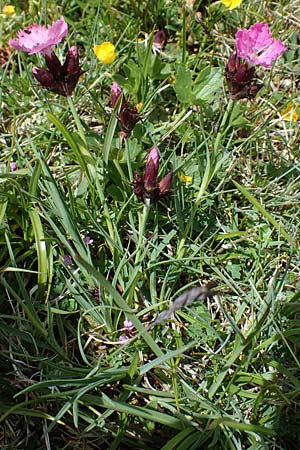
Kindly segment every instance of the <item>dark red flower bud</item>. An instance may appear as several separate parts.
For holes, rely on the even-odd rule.
[[[38,67],[33,67],[32,72],[34,76],[40,84],[42,88],[43,87],[49,89],[51,89],[54,85],[55,81],[53,76],[48,70]]]
[[[154,190],[157,186],[157,178],[159,166],[159,155],[157,147],[153,147],[149,153],[147,159],[144,176],[144,186],[145,190],[149,192]]]
[[[66,75],[78,74],[80,71],[79,59],[78,50],[76,46],[71,46],[67,53],[67,54],[63,67],[63,74]]]
[[[52,50],[50,56],[47,54],[44,55],[47,67],[52,74],[55,79],[60,79],[62,75],[63,71],[63,68],[59,60],[55,54]]]
[[[141,120],[141,118],[135,106],[131,107],[127,106],[123,107],[123,103],[122,102],[121,110],[119,114],[119,121],[121,129],[127,134],[128,134],[132,131],[136,124],[137,123]]]
[[[168,194],[170,190],[173,176],[173,171],[170,171],[158,184],[159,195],[160,197]]]
[[[122,91],[122,90],[118,84],[119,83],[113,82],[111,88],[111,96],[110,100],[112,108],[114,108],[119,97],[123,95],[122,103],[120,109],[118,117],[121,130],[123,131],[125,136],[131,132],[138,121],[142,120],[135,106],[131,107],[130,104],[130,99],[126,100]]]

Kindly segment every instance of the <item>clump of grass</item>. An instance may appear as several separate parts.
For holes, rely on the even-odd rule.
[[[71,31],[58,48],[58,57],[66,54],[68,46],[78,45],[83,73],[71,98],[60,97],[38,87],[31,74],[32,65],[44,64],[42,58],[4,50],[0,93],[3,106],[1,113],[0,236],[1,418],[0,442],[3,448],[40,449],[84,448],[137,449],[295,449],[299,447],[299,349],[298,189],[299,185],[297,103],[297,2],[244,2],[230,13],[218,2],[193,3],[130,2],[110,2],[64,5],[63,11],[53,3],[29,4],[11,17],[0,15],[4,43],[33,20],[49,23],[63,14]],[[270,72],[256,69],[264,84],[254,99],[229,100],[224,74],[229,55],[233,51],[235,30],[264,20],[272,24],[272,30],[289,48]],[[156,182],[173,169],[173,183],[169,194],[144,205],[133,192],[134,172],[145,177],[145,161],[151,147],[158,146],[160,159]],[[214,295],[177,309],[172,318],[149,325],[181,295],[198,285],[215,286]],[[115,44],[117,58],[107,67],[97,60],[91,47],[107,40]],[[124,97],[140,118],[130,131],[119,128]],[[169,40],[161,50],[152,45],[157,28],[165,29]],[[112,81],[118,82],[124,93],[112,107],[110,100]]]

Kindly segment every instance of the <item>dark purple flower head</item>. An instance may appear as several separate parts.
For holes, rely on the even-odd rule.
[[[52,46],[60,42],[67,35],[68,31],[68,26],[63,17],[60,18],[60,19],[47,27],[35,24],[31,25],[27,29],[18,31],[18,37],[14,39],[9,39],[9,45],[19,50],[26,52],[31,55],[40,52],[45,55],[47,54],[50,55],[52,50]]]
[[[141,119],[136,107],[135,106],[131,107],[127,104],[127,106],[123,108],[123,103],[118,117],[121,130],[127,135],[128,134],[133,130],[135,126]]]
[[[227,65],[225,69],[225,75],[227,83],[231,98],[234,100],[245,98],[249,98],[250,99],[254,98],[257,93],[262,86],[261,84],[257,84],[257,80],[255,77],[255,67],[251,66],[249,67],[248,63],[242,63],[241,59],[235,54],[232,54],[229,58]]]
[[[68,26],[63,17],[58,20],[48,27],[33,24],[24,30],[20,30],[17,38],[9,40],[9,45],[19,50],[32,54],[40,52],[44,55],[48,70],[38,67],[33,68],[33,75],[39,82],[40,86],[60,95],[67,96],[71,95],[75,87],[82,72],[79,63],[78,51],[76,47],[71,47],[68,52],[63,66],[55,54],[52,47],[63,39],[68,32]]]
[[[133,129],[137,123],[141,120],[141,118],[135,106],[131,107],[130,104],[130,99],[126,100],[122,91],[122,90],[118,84],[119,83],[113,82],[111,89],[111,100],[110,98],[112,108],[114,108],[119,97],[123,95],[122,103],[120,109],[118,117],[121,130],[123,131],[125,135],[129,134]]]
[[[45,55],[45,59],[48,69],[46,70],[35,66],[32,71],[34,76],[39,82],[41,87],[43,87],[53,92],[63,96],[67,96],[71,95],[78,82],[79,78],[82,73],[79,63],[78,49],[73,45],[68,51],[64,64],[62,65],[52,50],[50,55]]]
[[[154,34],[153,41],[154,46],[158,49],[164,49],[165,45],[166,46],[168,38],[168,35],[166,30],[162,28],[163,29],[160,29]]]
[[[167,175],[166,174],[158,184],[158,189],[160,197],[161,196],[167,195],[169,193],[172,181],[173,175],[173,171],[170,171]]]
[[[137,172],[134,173],[133,190],[137,197],[142,201],[148,206],[158,201],[160,198],[169,193],[171,187],[173,172],[169,172],[161,181],[158,181],[159,160],[159,156],[157,147],[153,147],[150,151],[148,155],[143,176],[142,176]]]
[[[77,74],[81,71],[80,70],[79,59],[78,50],[76,46],[73,46],[69,48],[63,67],[63,71],[66,76],[68,75],[71,76]]]

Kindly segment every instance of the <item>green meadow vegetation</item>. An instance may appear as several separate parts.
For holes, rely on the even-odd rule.
[[[31,0],[14,2],[15,12],[1,9],[0,80],[1,115],[0,152],[0,449],[7,450],[127,449],[136,450],[298,450],[300,446],[300,336],[299,219],[300,165],[298,113],[300,72],[299,53],[300,1],[244,0],[232,11],[220,1],[67,0],[61,1]],[[258,23],[267,23],[275,39],[287,47],[268,67],[240,62],[228,58],[236,52],[236,32]],[[58,59],[67,64],[48,69],[42,52],[29,54],[8,44],[23,29],[28,40],[30,24],[49,25],[63,17],[69,30],[53,47]],[[55,93],[53,75],[59,73],[71,94]],[[105,47],[103,57],[92,49],[107,41],[116,47]],[[77,46],[80,68],[75,54],[67,51]],[[198,295],[197,287],[203,286],[204,295]],[[118,91],[113,100],[112,83]]]

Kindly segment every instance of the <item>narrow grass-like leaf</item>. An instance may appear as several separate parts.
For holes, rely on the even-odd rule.
[[[144,365],[139,369],[139,373],[142,375],[146,373],[155,367],[159,366],[170,359],[181,355],[186,351],[188,350],[198,343],[198,340],[195,340],[177,350],[169,351],[165,354],[149,362]]]
[[[37,253],[38,265],[38,295],[42,297],[47,287],[49,269],[48,265],[49,259],[48,260],[47,248],[43,228],[40,218],[39,214],[36,208],[31,208],[28,213],[31,221],[34,233],[35,240]]]
[[[193,427],[187,427],[187,428],[179,432],[178,434],[168,441],[168,443],[164,445],[161,449],[162,450],[172,450],[177,449],[178,445],[188,436],[195,431],[195,428]]]
[[[88,258],[86,248],[83,243],[79,232],[71,217],[69,209],[63,196],[59,190],[46,162],[41,155],[41,163],[43,171],[46,176],[45,184],[49,193],[51,196],[53,204],[62,223],[65,230],[66,234],[70,236],[79,254],[83,257]]]
[[[288,233],[284,230],[283,226],[276,221],[272,216],[261,204],[258,200],[249,193],[249,191],[233,180],[234,185],[239,189],[239,190],[256,209],[264,216],[266,220],[272,224],[277,231],[294,247],[295,246],[295,242],[294,241]]]
[[[187,418],[184,422],[181,417],[180,419],[173,416],[152,410],[150,408],[146,408],[138,406],[129,405],[125,403],[113,400],[108,397],[103,393],[101,397],[87,394],[82,397],[82,400],[90,404],[96,405],[110,409],[114,411],[122,412],[139,418],[145,419],[150,422],[160,423],[174,429],[182,429],[188,425],[189,421]]]
[[[214,427],[221,425],[224,425],[233,429],[254,433],[272,436],[276,436],[277,434],[278,433],[274,430],[260,425],[253,424],[249,424],[240,422],[226,418],[221,418],[214,421],[211,426]]]
[[[112,286],[110,282],[106,280],[104,276],[92,266],[85,261],[81,259],[77,258],[78,265],[83,267],[90,274],[111,296],[120,310],[126,312],[128,319],[132,321],[133,324],[140,334],[141,336],[157,356],[162,356],[163,352],[155,342],[151,336],[146,330],[138,319],[133,313],[117,290]]]
[[[121,94],[117,100],[111,115],[107,128],[103,145],[103,161],[107,164],[109,160],[110,151],[111,151],[114,135],[118,122],[118,118],[121,106],[123,99],[123,94],[122,96]]]
[[[81,140],[79,136],[74,133],[70,133],[64,125],[60,122],[58,118],[53,115],[52,113],[48,112],[47,115],[48,117],[63,135],[67,141],[71,148],[74,153],[75,158],[78,162],[80,166],[82,171],[86,174],[87,178],[91,181],[95,178],[95,173],[94,164],[92,156],[88,150],[85,145]],[[92,169],[93,173],[91,173],[89,169]]]

